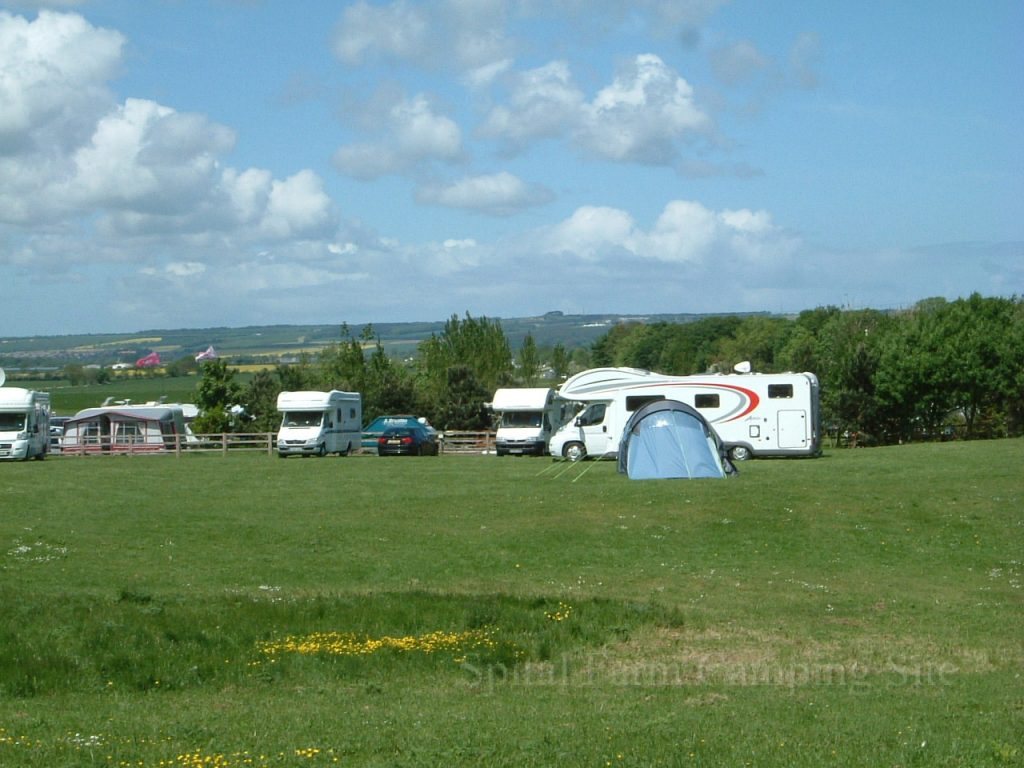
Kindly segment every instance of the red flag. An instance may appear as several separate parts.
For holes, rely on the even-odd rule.
[[[135,364],[137,368],[141,368],[154,367],[160,365],[161,362],[158,353],[154,351],[147,355],[137,360]]]

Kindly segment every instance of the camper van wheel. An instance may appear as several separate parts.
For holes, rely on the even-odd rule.
[[[735,461],[745,461],[751,458],[751,453],[750,449],[744,446],[734,446],[730,451],[730,457]]]
[[[586,454],[586,448],[582,443],[576,442],[571,442],[564,446],[563,451],[563,456],[573,462],[579,461],[585,458]]]
[[[317,454],[320,458],[326,456],[327,451],[326,450],[326,445],[323,443],[321,443],[318,448]]]

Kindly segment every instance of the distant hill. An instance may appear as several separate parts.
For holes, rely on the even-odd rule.
[[[70,363],[107,366],[119,363],[131,363],[154,350],[167,362],[194,355],[212,345],[221,356],[236,364],[294,359],[303,354],[315,355],[321,348],[342,340],[341,323],[330,325],[279,325],[190,329],[155,329],[122,334],[86,334],[24,337],[0,337],[0,366],[13,370],[24,368],[40,369],[61,367]],[[518,350],[527,333],[531,333],[538,347],[550,347],[560,343],[568,350],[588,346],[619,322],[653,323],[660,322],[686,323],[710,316],[706,314],[656,314],[652,315],[596,314],[578,315],[550,312],[536,317],[498,318],[513,350]],[[399,357],[411,356],[421,341],[443,331],[446,320],[436,321],[389,323],[372,323],[372,329],[390,353]],[[365,326],[349,325],[349,331],[357,338]]]

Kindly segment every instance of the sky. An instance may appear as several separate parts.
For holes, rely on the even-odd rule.
[[[452,316],[523,317],[550,312],[612,314],[753,312],[792,313],[821,306],[893,309],[931,297],[1024,296],[1024,2],[892,0],[447,0],[439,2],[283,0],[0,0],[0,337],[252,325],[436,321]]]

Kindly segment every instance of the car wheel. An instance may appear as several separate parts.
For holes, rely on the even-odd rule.
[[[586,448],[582,443],[576,442],[571,442],[564,446],[563,451],[563,456],[573,462],[579,461],[585,458],[586,454]]]
[[[732,460],[737,461],[745,461],[751,458],[752,454],[750,449],[744,446],[735,446],[730,450],[729,454]]]

